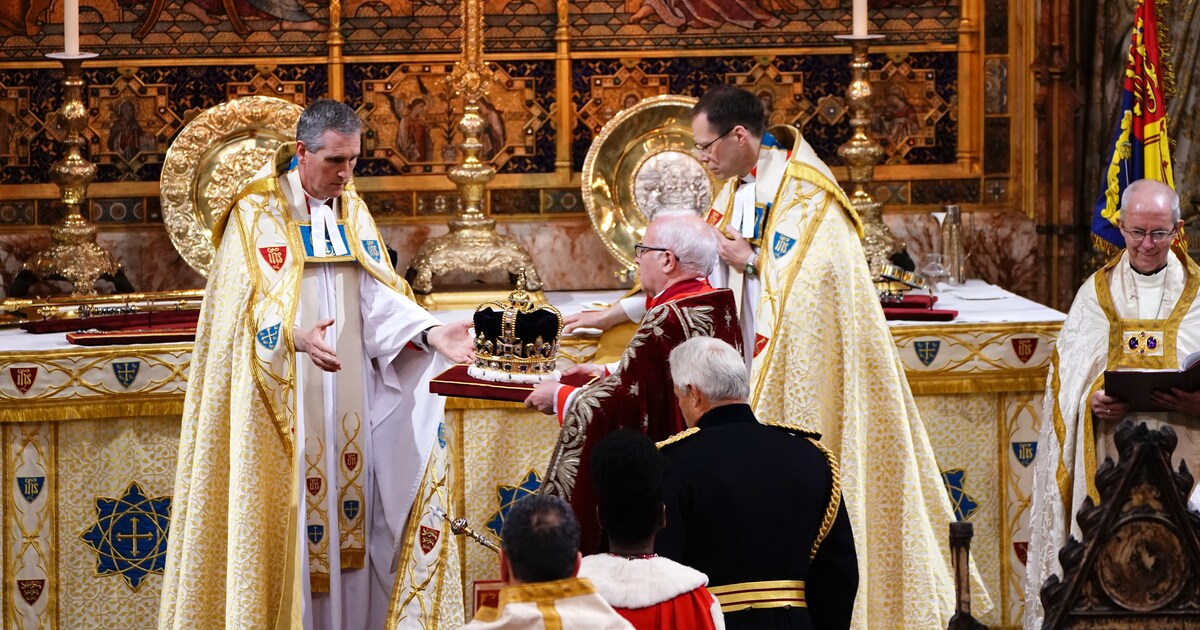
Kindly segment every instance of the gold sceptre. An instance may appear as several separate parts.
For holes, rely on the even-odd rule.
[[[867,134],[872,112],[872,90],[869,77],[870,62],[867,54],[871,40],[881,39],[882,35],[839,35],[834,38],[850,42],[852,50],[851,72],[852,80],[847,89],[847,100],[852,112],[850,123],[853,130],[852,137],[838,148],[838,153],[848,166],[850,180],[855,185],[849,199],[862,222],[864,251],[872,276],[878,277],[884,264],[890,262],[891,255],[903,249],[882,220],[883,206],[867,189],[873,178],[874,167],[884,155],[883,147],[872,137]]]
[[[451,518],[443,509],[438,506],[431,506],[430,511],[437,516],[449,522],[451,531],[456,535],[464,535],[474,540],[483,546],[495,552],[499,553],[500,549],[499,545],[490,538],[483,534],[475,531],[471,528],[465,518]]]

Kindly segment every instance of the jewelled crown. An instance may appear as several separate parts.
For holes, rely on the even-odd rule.
[[[474,314],[475,346],[476,360],[467,370],[470,375],[481,380],[533,383],[557,377],[555,366],[559,347],[559,337],[563,326],[561,313],[549,304],[535,305],[532,297],[525,291],[524,274],[519,274],[516,290],[509,294],[507,302],[489,301],[480,304]]]

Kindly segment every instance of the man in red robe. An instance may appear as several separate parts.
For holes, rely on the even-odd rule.
[[[590,373],[602,378],[585,387],[575,388],[551,382],[539,385],[526,401],[526,405],[557,416],[563,428],[543,481],[543,492],[568,498],[582,525],[581,553],[589,554],[602,551],[600,532],[594,518],[596,498],[589,482],[591,447],[611,431],[624,427],[639,430],[654,440],[664,439],[687,428],[675,398],[667,358],[672,349],[689,338],[700,336],[715,337],[741,349],[741,334],[733,292],[727,289],[713,289],[706,280],[717,260],[717,246],[712,232],[700,218],[690,214],[663,214],[653,220],[636,249],[640,280],[647,296],[647,311],[619,362],[609,366],[585,364],[573,367],[568,373]]]

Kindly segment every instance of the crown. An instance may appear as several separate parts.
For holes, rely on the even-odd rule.
[[[535,305],[532,296],[525,291],[524,271],[518,275],[516,289],[509,294],[507,302],[487,301],[478,306],[473,316],[475,335],[475,363],[468,368],[469,375],[482,380],[533,383],[555,378],[559,339],[563,324],[561,313],[549,304]]]

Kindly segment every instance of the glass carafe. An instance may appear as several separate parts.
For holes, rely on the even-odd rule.
[[[919,271],[925,277],[928,288],[932,292],[937,290],[937,284],[940,283],[948,282],[950,278],[950,273],[943,263],[943,255],[939,253],[928,253],[924,255],[923,264]]]

